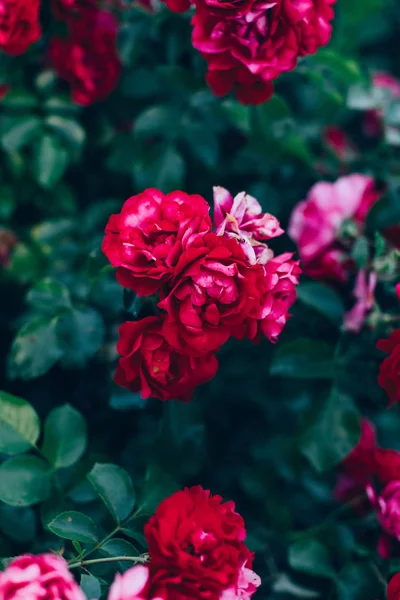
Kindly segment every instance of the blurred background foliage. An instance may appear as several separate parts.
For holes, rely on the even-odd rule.
[[[62,543],[47,526],[64,510],[77,510],[96,520],[103,534],[111,531],[110,517],[86,477],[96,462],[116,463],[128,472],[136,492],[136,515],[119,534],[119,542],[107,551],[119,555],[129,542],[142,547],[142,520],[162,497],[181,486],[198,483],[236,502],[248,525],[249,547],[256,552],[256,570],[264,580],[258,598],[302,598],[335,597],[339,600],[384,598],[383,580],[396,566],[395,560],[381,565],[376,553],[377,527],[374,519],[362,519],[334,502],[335,465],[350,451],[359,438],[359,413],[373,418],[383,446],[400,448],[398,410],[386,411],[387,398],[376,382],[381,354],[374,348],[380,329],[355,335],[341,332],[343,311],[351,306],[351,284],[340,293],[303,277],[293,315],[277,346],[229,342],[219,353],[220,371],[212,382],[199,388],[190,404],[149,402],[112,384],[118,325],[125,319],[146,314],[146,303],[123,293],[100,250],[104,226],[111,212],[117,212],[125,199],[147,187],[200,193],[211,203],[213,185],[222,185],[234,193],[247,190],[286,227],[292,207],[304,198],[312,184],[321,179],[334,180],[348,171],[372,174],[387,191],[370,216],[367,231],[371,235],[400,220],[399,176],[400,100],[387,101],[383,112],[384,134],[375,140],[363,135],[363,112],[376,106],[369,79],[373,70],[384,70],[400,78],[399,52],[400,6],[397,0],[338,0],[332,42],[277,81],[275,97],[259,107],[244,107],[231,98],[215,99],[204,82],[205,63],[191,47],[189,16],[173,14],[161,6],[153,14],[140,5],[120,13],[119,51],[125,68],[118,88],[106,103],[83,109],[71,103],[67,88],[42,59],[54,24],[46,5],[43,9],[44,35],[36,47],[18,59],[1,56],[0,75],[11,89],[0,104],[0,223],[2,230],[12,231],[17,238],[8,262],[0,271],[0,315],[1,389],[28,402],[38,414],[26,417],[34,428],[23,447],[2,443],[0,428],[0,556],[57,547]],[[341,126],[360,150],[344,162],[325,144],[325,127]],[[272,244],[276,251],[296,250],[292,242],[285,236]],[[382,303],[390,302],[392,289],[382,287]],[[98,584],[95,578],[81,582],[93,591]],[[108,573],[94,570],[93,575],[102,583]],[[6,405],[8,396],[0,394],[0,407]]]

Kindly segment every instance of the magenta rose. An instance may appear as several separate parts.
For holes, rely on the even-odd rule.
[[[191,247],[183,251],[175,268],[174,276],[167,296],[159,303],[159,307],[167,312],[163,330],[167,341],[180,352],[193,356],[201,356],[206,353],[218,350],[244,321],[258,300],[257,276],[262,268],[257,265],[252,267],[248,264],[245,254],[236,240],[218,236],[214,233],[209,233],[200,239],[196,247]]]
[[[23,54],[28,48],[28,47],[39,39],[41,35],[41,29],[39,21],[40,0],[2,0],[0,3],[0,50],[12,56]]]
[[[389,405],[390,406],[397,402],[400,402],[400,329],[397,329],[392,333],[388,339],[382,339],[378,341],[377,346],[378,349],[388,354],[388,355],[382,362],[380,366],[380,370],[378,379],[378,383],[386,392],[390,400]]]
[[[351,258],[347,248],[340,243],[341,229],[347,220],[352,220],[355,229],[358,233],[362,232],[366,216],[369,210],[380,197],[380,193],[375,188],[374,180],[368,176],[360,174],[352,174],[338,179],[335,183],[319,182],[312,187],[305,201],[299,203],[294,209],[291,216],[288,232],[292,239],[297,243],[304,270],[308,275],[318,278],[329,278],[341,281],[346,280],[351,262]]]
[[[108,600],[150,600],[153,598],[150,594],[150,570],[148,566],[141,565],[137,565],[126,571],[122,574],[117,573],[113,583],[110,588],[108,596]],[[157,600],[162,600],[158,598]]]
[[[122,285],[135,291],[140,296],[151,295],[160,289],[173,275],[175,267],[182,253],[183,244],[188,248],[200,237],[211,230],[211,221],[209,215],[209,205],[200,195],[191,195],[178,191],[165,195],[157,189],[150,188],[141,193],[128,199],[119,214],[112,215],[107,225],[102,247],[103,251],[113,266],[118,267],[117,278]]]
[[[272,80],[295,67],[299,57],[315,53],[318,48],[329,41],[331,32],[330,22],[334,16],[332,5],[335,0],[280,0],[272,2],[265,0],[218,2],[218,0],[196,0],[196,12],[193,18],[193,45],[208,63],[207,81],[214,93],[219,97],[233,90],[240,103],[247,104],[261,104],[273,94]]]
[[[13,560],[8,566],[4,572],[0,572],[0,600],[85,600],[85,596],[69,571],[67,562],[59,556],[48,554],[41,555],[24,555]]]
[[[189,401],[196,387],[214,377],[217,371],[218,363],[214,354],[209,353],[197,358],[180,353],[168,343],[164,336],[163,328],[164,322],[164,315],[144,318],[136,322],[127,322],[121,325],[119,333],[120,337],[117,346],[117,351],[121,355],[115,376],[115,382],[119,385],[127,388],[134,392],[140,392],[143,398],[153,397],[162,400],[174,399],[184,401]]]
[[[121,64],[117,50],[117,22],[111,13],[89,8],[79,10],[79,18],[68,20],[68,37],[65,39],[57,37],[52,39],[50,45],[50,55],[53,66],[59,76],[70,84],[72,98],[75,103],[85,106],[104,100],[110,95],[117,85],[121,70]]]
[[[394,480],[389,483],[378,496],[371,485],[367,487],[368,496],[377,514],[377,518],[383,530],[378,545],[378,552],[381,557],[385,559],[390,558],[395,541],[400,542],[400,480]]]

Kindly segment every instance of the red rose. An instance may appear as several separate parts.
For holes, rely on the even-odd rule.
[[[163,332],[168,342],[179,351],[195,356],[219,349],[228,339],[237,326],[242,324],[257,301],[259,293],[257,289],[257,276],[261,270],[261,266],[250,267],[245,255],[236,239],[221,237],[212,232],[200,239],[197,246],[189,248],[183,251],[175,268],[174,276],[168,296],[159,303],[159,307],[167,311]]]
[[[387,596],[387,600],[400,600],[400,573],[396,573],[391,579],[387,587],[386,592]]]
[[[215,376],[218,366],[217,360],[214,354],[208,354],[199,358],[195,358],[180,354],[167,343],[162,332],[163,322],[163,316],[152,316],[136,322],[126,322],[120,326],[120,338],[117,345],[117,351],[121,355],[115,376],[115,383],[136,392],[140,391],[143,398],[155,397],[161,400],[175,399],[185,401],[189,401],[194,389],[199,385],[211,379]]]
[[[382,339],[378,341],[377,346],[378,349],[390,355],[382,361],[379,372],[378,383],[388,394],[390,401],[389,406],[393,405],[396,402],[400,402],[400,329],[396,329],[388,339]]]
[[[141,296],[151,295],[160,289],[161,285],[170,280],[182,251],[183,243],[188,247],[204,234],[211,230],[211,223],[209,215],[209,205],[200,195],[191,195],[178,191],[172,192],[166,195],[154,188],[148,188],[144,192],[128,199],[119,214],[112,215],[107,225],[102,247],[103,251],[113,266],[119,267],[117,273],[118,280],[123,286],[131,289]]]
[[[40,0],[3,0],[0,4],[0,49],[7,54],[14,56],[22,54],[27,50],[29,46],[40,38],[41,32],[39,21]]]
[[[40,555],[24,555],[14,559],[0,575],[0,599],[5,600],[15,600],[19,599],[34,600],[85,600],[85,595],[74,579],[68,568],[68,564],[62,557],[51,554],[44,554]]]
[[[163,501],[145,527],[145,534],[148,544],[153,584],[157,590],[157,596],[182,600],[195,597],[200,600],[219,600],[224,592],[233,589],[246,589],[241,580],[244,566],[250,573],[252,556],[244,542],[246,534],[244,521],[241,516],[237,513],[233,502],[221,503],[221,496],[211,496],[210,492],[196,486],[176,493]],[[253,580],[254,585],[248,596],[254,592],[259,582]],[[232,594],[226,598],[236,597]],[[251,578],[246,576],[248,583]]]
[[[50,55],[55,69],[60,77],[65,80],[71,85],[73,101],[81,105],[86,106],[105,99],[109,96],[116,86],[120,75],[121,65],[117,50],[117,23],[111,14],[103,11],[92,9],[80,10],[79,18],[70,20],[68,24],[69,34],[67,39],[55,38],[50,43]]]
[[[273,92],[272,80],[281,74],[294,68],[299,57],[315,53],[319,46],[325,45],[330,39],[331,27],[330,22],[334,15],[331,6],[335,0],[282,0],[275,2],[259,0],[244,0],[225,2],[214,0],[196,0],[196,13],[193,19],[193,45],[208,63],[207,82],[218,97],[224,95],[234,89],[237,99],[244,104],[260,104],[269,98]]]

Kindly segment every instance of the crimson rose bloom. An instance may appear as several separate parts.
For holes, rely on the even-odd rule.
[[[85,600],[85,596],[68,569],[68,565],[63,558],[50,554],[41,555],[24,555],[13,560],[8,566],[4,572],[0,572],[0,599],[5,600]]]
[[[378,341],[377,346],[378,349],[390,355],[382,361],[379,372],[378,383],[388,394],[390,401],[389,406],[393,405],[396,402],[400,402],[400,329],[396,329],[388,339],[382,339]]]
[[[189,247],[200,237],[211,230],[211,221],[209,215],[209,205],[200,195],[191,195],[178,191],[172,192],[166,195],[154,188],[148,188],[144,192],[128,199],[119,214],[111,216],[106,228],[102,249],[113,266],[118,267],[117,278],[122,285],[133,290],[140,296],[150,295],[159,290],[161,286],[171,279],[174,269],[182,252],[183,245]]]
[[[400,573],[398,573],[393,576],[388,585],[387,588],[386,592],[387,596],[387,600],[400,600]]]
[[[394,480],[387,485],[379,495],[377,495],[371,485],[367,487],[368,496],[377,513],[377,518],[381,526],[383,531],[378,543],[378,552],[381,557],[385,559],[390,558],[394,541],[400,542],[400,480]]]
[[[50,43],[50,54],[53,65],[59,76],[71,85],[73,101],[81,105],[86,106],[105,99],[109,96],[116,86],[120,75],[121,65],[117,50],[117,22],[110,13],[94,9],[85,9],[80,11],[79,18],[70,20],[68,24],[69,33],[67,39],[55,38]]]
[[[148,543],[152,581],[157,590],[157,596],[178,599],[196,598],[200,600],[214,600],[235,598],[237,589],[245,590],[243,595],[237,594],[238,598],[249,598],[259,584],[259,580],[251,570],[252,555],[244,543],[246,534],[244,520],[235,510],[234,502],[221,503],[221,496],[211,496],[210,492],[196,486],[176,493],[163,501],[145,527],[145,536]]]
[[[164,400],[172,399],[185,401],[189,401],[195,388],[199,385],[215,377],[218,365],[215,355],[210,353],[200,358],[195,358],[180,354],[166,342],[163,332],[163,316],[153,316],[142,319],[137,322],[126,322],[120,326],[120,338],[117,345],[117,351],[121,356],[115,376],[115,383],[136,392],[140,391],[143,398],[155,397]]]
[[[40,0],[2,0],[0,3],[0,49],[7,54],[14,56],[22,54],[27,50],[29,46],[40,38],[41,32],[39,21]]]
[[[214,233],[210,233],[197,240],[197,246],[184,250],[176,266],[170,292],[158,305],[167,312],[163,331],[168,342],[179,351],[192,356],[201,356],[205,353],[216,350],[229,339],[238,325],[241,325],[258,300],[257,277],[261,270],[260,266],[249,267],[246,257],[237,240],[218,236]]]
[[[196,12],[192,22],[194,27],[192,39],[193,45],[208,62],[207,81],[216,96],[223,96],[234,89],[237,99],[244,104],[260,104],[269,98],[273,92],[272,80],[281,74],[294,68],[299,57],[315,53],[318,48],[329,41],[331,32],[330,22],[334,14],[331,6],[336,0],[280,0],[273,2],[266,0],[233,0],[226,2],[215,0],[196,0]]]

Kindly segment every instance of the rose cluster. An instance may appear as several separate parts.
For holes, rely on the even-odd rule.
[[[361,424],[361,437],[358,444],[342,463],[339,477],[335,491],[335,496],[338,500],[351,503],[359,510],[363,512],[373,509],[382,530],[378,545],[378,552],[382,558],[389,558],[393,550],[400,541],[400,452],[390,449],[384,449],[377,446],[374,426],[368,420],[363,420]]]
[[[143,297],[158,293],[156,314],[135,322],[126,322],[121,327],[117,349],[121,356],[115,378],[117,383],[136,392],[141,391],[143,398],[156,397],[164,401],[171,398],[188,401],[198,385],[214,377],[218,366],[215,353],[231,337],[258,341],[263,334],[272,342],[276,341],[288,318],[288,311],[295,299],[300,267],[289,252],[275,257],[265,241],[283,233],[276,218],[263,212],[257,200],[243,192],[234,197],[224,188],[214,188],[215,229],[213,233],[208,203],[200,196],[177,191],[165,195],[157,189],[148,189],[126,201],[120,213],[111,216],[107,225],[102,250],[116,270],[119,284]]]
[[[222,503],[222,498],[197,486],[177,492],[163,501],[145,527],[145,536],[148,543],[149,564],[132,567],[122,575],[117,574],[109,591],[108,600],[183,600],[191,597],[200,600],[249,600],[261,583],[259,576],[252,569],[253,556],[244,543],[246,532],[243,518],[237,513],[233,502]],[[27,555],[14,559],[0,576],[0,599],[7,600],[84,600],[85,596],[73,578],[64,559],[50,554],[38,555]]]
[[[63,21],[67,29],[67,37],[55,37],[50,40],[49,52],[52,65],[59,76],[70,84],[72,92],[72,100],[78,104],[86,106],[105,99],[115,88],[120,77],[121,64],[117,51],[117,22],[110,12],[99,9],[96,0],[52,0],[51,5],[55,19]],[[0,4],[0,50],[12,56],[23,54],[41,35],[41,29],[39,20],[40,0],[2,0]],[[4,94],[9,89],[5,87]]]
[[[216,96],[223,96],[233,90],[239,102],[246,105],[256,105],[268,100],[273,94],[273,80],[283,73],[294,69],[299,58],[316,52],[319,47],[327,44],[331,34],[331,24],[334,14],[332,7],[334,0],[228,0],[165,0],[170,9],[177,12],[184,12],[194,3],[195,11],[192,21],[193,28],[192,43],[208,63],[207,82]]]

